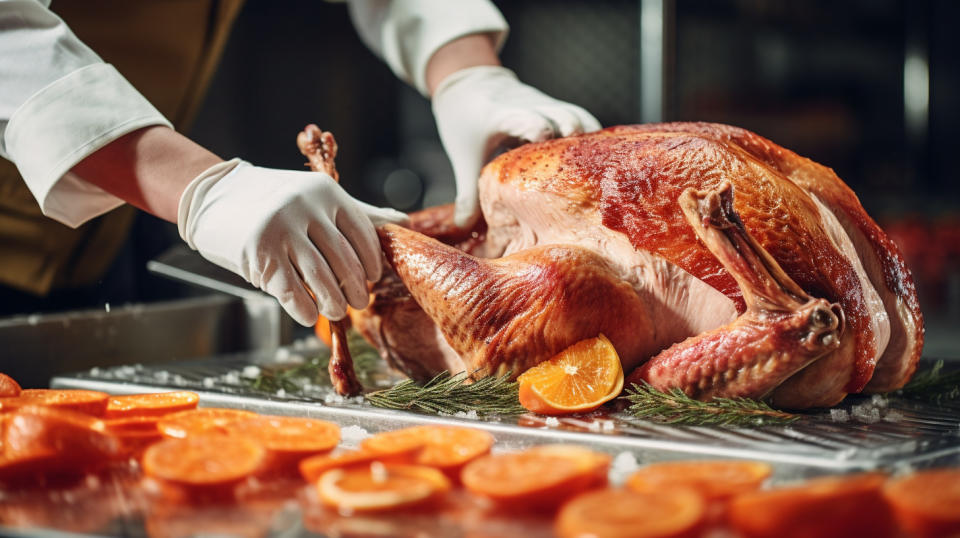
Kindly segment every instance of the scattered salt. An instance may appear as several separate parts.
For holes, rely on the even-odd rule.
[[[278,361],[285,361],[289,358],[290,354],[289,348],[282,347],[277,349],[274,355],[274,359]]]
[[[205,388],[213,388],[215,385],[215,381],[212,377],[208,377],[203,379],[202,383]]]
[[[588,422],[587,427],[589,431],[598,432],[601,430],[601,425],[599,421],[592,421]]]
[[[889,403],[888,399],[884,395],[878,394],[874,394],[871,398],[871,403],[875,406],[879,408],[884,408],[888,407]]]
[[[169,380],[170,376],[170,372],[163,370],[159,370],[154,373],[154,377],[157,381],[161,383],[165,383]]]
[[[637,469],[639,465],[634,454],[630,452],[620,452],[612,461],[610,469],[611,480],[616,483],[622,482],[626,477]]]
[[[89,374],[92,376],[98,376],[102,373],[99,367],[94,367],[90,369]]]
[[[837,422],[844,423],[849,421],[850,415],[846,410],[842,409],[830,409],[830,417],[833,422]]]
[[[335,403],[344,403],[344,397],[334,393],[329,393],[324,398],[324,402],[328,404]]]
[[[545,420],[545,425],[549,427],[556,427],[560,425],[560,420],[555,417],[547,417]]]
[[[459,418],[473,419],[474,420],[478,419],[478,414],[476,410],[472,409],[468,411],[459,411],[453,414],[452,416]]]
[[[851,408],[851,413],[854,419],[870,424],[878,422],[880,419],[880,409],[867,404],[862,404],[860,405],[856,405]]]
[[[340,432],[341,438],[346,444],[356,444],[372,435],[365,429],[356,425],[350,425],[341,428]]]
[[[27,317],[27,323],[32,326],[36,325],[40,322],[41,318],[42,317],[38,314],[32,314],[28,316]]]
[[[261,369],[254,365],[249,365],[244,367],[241,375],[245,378],[250,379],[254,379],[258,377],[261,373]]]
[[[905,418],[903,413],[899,410],[891,409],[886,412],[883,418],[884,421],[893,422],[900,422]]]
[[[286,396],[286,392],[285,389],[281,388],[276,391],[276,396],[279,397],[284,397]]]
[[[615,423],[611,420],[605,420],[601,422],[601,429],[605,432],[609,432],[614,431],[615,427]]]
[[[239,372],[235,371],[230,371],[222,376],[223,381],[230,384],[238,384],[240,381],[240,376]]]
[[[106,302],[105,305],[105,310],[108,314],[111,310],[110,303],[108,302]]]

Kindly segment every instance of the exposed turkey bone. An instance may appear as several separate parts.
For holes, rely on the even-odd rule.
[[[330,322],[331,336],[331,353],[328,365],[328,370],[332,385],[338,394],[348,396],[359,394],[363,389],[357,378],[352,358],[347,344],[346,331],[348,327],[348,318]],[[336,181],[340,180],[335,165],[335,159],[338,147],[332,133],[323,131],[316,125],[310,124],[297,136],[297,144],[302,154],[308,158],[308,164],[312,170],[330,175]]]
[[[741,290],[747,307],[745,312],[729,325],[689,338],[664,350],[630,375],[628,382],[645,381],[662,390],[680,388],[689,396],[701,399],[716,397],[763,397],[796,372],[839,346],[843,325],[843,314],[839,306],[810,296],[783,272],[780,266],[748,233],[733,208],[733,195],[730,183],[724,183],[716,190],[707,191],[685,190],[678,200],[684,215],[698,237],[735,279]]]

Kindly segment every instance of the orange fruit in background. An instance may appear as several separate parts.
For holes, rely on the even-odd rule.
[[[401,451],[405,449],[419,449],[413,462],[436,468],[456,480],[462,467],[469,462],[488,453],[495,442],[494,438],[490,433],[477,429],[448,426],[423,425],[377,434],[364,440],[360,446],[365,450],[382,453]]]
[[[606,484],[610,457],[581,447],[570,445],[545,445],[519,452],[496,454],[482,457],[468,464],[461,473],[461,479],[465,488],[470,492],[487,498],[510,510],[534,509],[538,510],[554,508],[571,495]]]
[[[317,338],[324,342],[328,347],[332,347],[332,336],[330,323],[328,319],[321,315],[318,318],[317,322],[314,327],[314,330]]]
[[[225,408],[202,408],[178,412],[165,416],[157,424],[157,428],[164,436],[174,438],[184,438],[190,435],[212,433],[226,433],[226,426],[238,421],[258,417],[256,413],[244,410]]]
[[[437,499],[451,489],[450,482],[442,472],[430,467],[411,465],[387,464],[375,462],[369,465],[329,470],[322,474],[317,481],[317,491],[322,502],[337,509],[363,512],[391,510],[425,504]]]
[[[772,473],[771,465],[759,462],[743,461],[679,461],[657,463],[645,466],[628,477],[625,487],[638,492],[656,492],[668,487],[678,486],[692,489],[708,500],[726,500],[736,495],[758,489]]]
[[[620,360],[611,342],[604,335],[577,343],[545,361],[529,369],[518,377],[520,402],[527,410],[546,415],[560,415],[591,411],[619,395],[623,388],[624,376]]]
[[[623,489],[602,489],[579,495],[563,505],[556,519],[554,532],[562,538],[598,537],[611,538],[682,538],[699,536],[706,516],[706,503],[698,494],[689,489],[669,489],[659,492],[641,493]]]
[[[923,538],[932,537],[960,535],[960,468],[921,471],[889,481],[883,488],[883,495],[893,508],[897,519],[903,529],[915,536]]]
[[[733,498],[728,507],[728,519],[733,528],[746,538],[776,537],[781,538],[842,538],[861,537],[884,538],[895,536],[895,526],[888,506],[880,492],[887,477],[882,473],[862,473],[848,476],[834,476],[812,479],[796,485],[746,493]]]
[[[169,392],[125,395],[110,397],[104,414],[104,418],[114,418],[144,416],[158,416],[196,408],[200,399],[196,393],[188,391]]]

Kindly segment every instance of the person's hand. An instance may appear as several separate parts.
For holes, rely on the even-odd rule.
[[[378,281],[382,270],[382,255],[375,227],[386,222],[405,223],[407,216],[391,209],[379,208],[357,201],[345,192],[329,175],[316,172],[277,170],[256,167],[237,158],[211,167],[186,186],[179,203],[178,224],[180,234],[189,246],[211,261],[236,273],[279,300],[284,309],[297,321],[305,326],[314,325],[319,313],[332,321],[345,317],[347,304],[360,310],[369,303],[365,280]]]
[[[457,190],[454,220],[456,225],[462,227],[471,225],[479,215],[477,181],[482,168],[496,150],[510,143],[542,141],[554,137],[598,130],[601,126],[593,116],[581,107],[551,98],[538,90],[519,81],[513,71],[497,66],[476,66],[457,71],[444,79],[433,93],[432,103],[440,138],[453,166]]]

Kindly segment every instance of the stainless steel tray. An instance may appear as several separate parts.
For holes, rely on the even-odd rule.
[[[364,435],[414,424],[449,424],[473,426],[493,432],[502,448],[517,448],[534,444],[564,442],[583,444],[621,456],[620,463],[636,461],[640,463],[677,458],[735,458],[773,462],[781,479],[860,470],[881,469],[896,471],[908,468],[960,463],[960,402],[931,403],[893,396],[851,397],[835,409],[811,411],[790,425],[746,428],[673,426],[639,420],[622,413],[560,419],[546,419],[531,414],[485,421],[465,416],[438,416],[374,408],[360,398],[343,399],[334,394],[328,381],[306,386],[297,394],[254,391],[250,381],[262,369],[282,366],[328,350],[308,342],[296,342],[294,346],[282,348],[277,352],[255,352],[171,363],[100,368],[52,379],[53,387],[95,389],[117,394],[164,390],[189,389],[200,393],[201,405],[244,408],[263,413],[309,416],[331,420],[350,427],[344,441],[349,445]],[[368,387],[387,386],[399,379],[383,366],[360,376]]]

